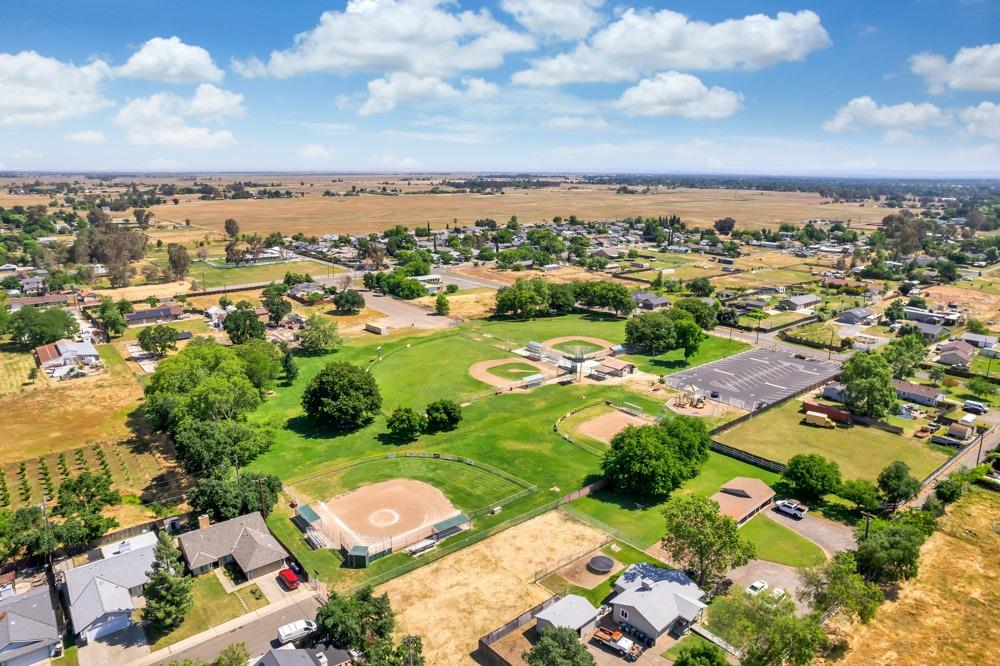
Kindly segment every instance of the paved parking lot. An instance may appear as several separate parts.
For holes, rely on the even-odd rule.
[[[666,376],[666,384],[685,391],[692,387],[697,392],[704,395],[718,394],[717,399],[742,409],[755,410],[797,393],[814,384],[831,378],[839,372],[837,364],[811,359],[800,359],[788,353],[763,349],[754,349],[724,359],[696,367],[686,371]]]

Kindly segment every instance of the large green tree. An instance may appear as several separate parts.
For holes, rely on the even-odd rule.
[[[674,666],[729,666],[725,653],[714,644],[703,641],[701,641],[685,645],[680,649],[676,659],[674,661]]]
[[[328,364],[315,376],[309,381],[302,398],[302,405],[307,415],[322,426],[338,430],[352,430],[368,423],[378,414],[382,404],[382,398],[376,381],[368,370],[350,363],[334,361]]]
[[[911,475],[909,466],[905,462],[896,460],[890,463],[880,471],[877,479],[879,488],[888,502],[897,502],[905,500],[917,493],[920,488],[920,481]]]
[[[389,430],[393,437],[402,442],[411,442],[417,439],[419,435],[427,429],[428,418],[409,407],[397,407],[389,416],[386,421]]]
[[[581,641],[575,630],[565,627],[547,627],[542,631],[539,639],[530,650],[525,651],[522,655],[522,659],[530,666],[592,666],[596,663],[594,658]]]
[[[665,505],[662,512],[666,522],[666,534],[662,541],[662,546],[672,559],[686,570],[695,572],[696,581],[702,588],[711,580],[720,576],[732,568],[744,565],[756,556],[756,548],[752,542],[741,536],[735,521],[719,512],[719,505],[716,501],[694,494],[673,496]]]
[[[169,326],[161,324],[155,324],[151,326],[144,327],[139,331],[138,338],[138,342],[141,349],[156,356],[163,357],[169,351],[175,350],[177,346],[177,330]]]
[[[232,420],[213,421],[187,420],[180,425],[174,436],[176,455],[187,473],[198,478],[225,475],[231,467],[244,467],[273,445],[275,432],[269,427]]]
[[[223,323],[223,327],[234,345],[239,345],[252,339],[263,339],[265,327],[252,308],[237,306],[236,310],[228,314]]]
[[[391,639],[396,623],[388,596],[384,594],[376,595],[370,586],[364,586],[349,597],[331,590],[328,601],[317,610],[316,621],[319,631],[324,638],[344,649],[363,651],[381,642]]]
[[[841,472],[837,463],[817,454],[796,454],[790,458],[782,475],[785,480],[793,487],[798,494],[802,495],[807,499],[818,499],[827,494],[835,492],[841,484]]]
[[[25,306],[10,315],[7,325],[7,329],[11,336],[12,340],[35,347],[51,343],[64,338],[73,337],[79,330],[78,324],[69,312],[61,308],[53,308],[41,309],[31,306]]]
[[[675,321],[662,310],[637,315],[629,319],[626,323],[626,334],[625,341],[631,350],[655,356],[677,348],[677,338],[675,328]]]
[[[147,584],[144,590],[146,604],[142,611],[143,619],[155,627],[162,629],[171,629],[179,626],[193,606],[192,579],[184,575],[184,566],[181,560],[181,553],[174,545],[170,536],[165,532],[160,532],[154,554],[154,559]]]
[[[805,666],[812,663],[818,649],[827,644],[827,638],[817,616],[813,614],[802,617],[797,616],[795,604],[787,595],[781,596],[765,593],[754,596],[740,591],[716,598],[710,610],[710,621],[713,631],[742,651],[741,666]]]
[[[679,416],[666,420],[658,425],[628,426],[612,438],[610,447],[605,453],[602,463],[602,470],[618,490],[642,496],[662,496],[677,488],[684,481],[695,476],[707,458],[710,439],[702,421],[694,418]]]
[[[256,473],[242,473],[235,477],[229,478],[210,478],[202,480],[188,492],[188,502],[194,513],[208,515],[215,520],[228,520],[255,511],[267,514],[271,511],[276,503],[282,487],[281,480],[274,476]]]
[[[462,412],[460,404],[453,400],[443,399],[431,402],[427,405],[425,412],[427,419],[427,429],[430,431],[441,431],[452,430],[456,428],[462,418]]]
[[[334,296],[334,303],[338,311],[353,314],[360,312],[365,306],[365,299],[361,293],[353,289],[347,289]]]
[[[904,379],[912,375],[921,361],[923,360],[926,353],[925,341],[922,335],[915,333],[910,333],[890,342],[881,349],[881,353],[890,367],[893,377],[900,379]]]
[[[337,323],[324,315],[317,313],[312,315],[306,320],[304,328],[299,334],[300,348],[305,354],[322,354],[332,352],[342,341],[338,331]]]
[[[856,618],[864,623],[869,622],[874,616],[884,597],[879,585],[864,580],[857,570],[857,561],[853,552],[843,552],[835,555],[833,559],[815,567],[804,570],[801,574],[802,586],[798,593],[800,600],[806,602],[813,611],[822,615],[835,610],[852,619]]]
[[[857,413],[874,418],[882,418],[891,411],[896,402],[896,394],[891,382],[892,378],[891,368],[883,355],[874,351],[860,351],[851,356],[843,365],[841,380],[845,387],[844,391],[847,405]]]
[[[855,555],[858,570],[871,581],[888,584],[912,578],[917,575],[920,549],[926,537],[920,527],[894,520],[874,520],[867,528],[863,526],[857,527],[858,548]]]
[[[267,309],[269,322],[273,325],[278,325],[286,315],[292,311],[292,304],[284,298],[282,294],[272,291],[264,293],[262,300],[262,306]]]

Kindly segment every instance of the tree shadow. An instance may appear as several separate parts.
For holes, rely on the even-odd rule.
[[[318,423],[306,415],[302,414],[289,418],[285,423],[285,428],[306,439],[328,439],[348,435],[364,429],[370,425],[375,420],[373,419],[354,428],[336,428],[326,425]]]
[[[379,433],[375,437],[375,439],[384,445],[397,446],[404,446],[410,444],[415,443],[417,439],[408,439],[402,436],[393,434],[389,431]]]

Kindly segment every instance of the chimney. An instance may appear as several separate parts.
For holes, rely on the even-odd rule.
[[[208,515],[204,514],[199,516],[198,517],[198,528],[203,529],[209,527],[211,523]]]

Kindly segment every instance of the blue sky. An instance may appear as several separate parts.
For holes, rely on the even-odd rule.
[[[1000,6],[995,2],[964,0],[841,2],[615,2],[599,0],[498,0],[491,2],[419,0],[352,0],[348,2],[191,2],[37,0],[6,4],[0,24],[0,168],[21,170],[582,171],[808,174],[1000,174]]]

